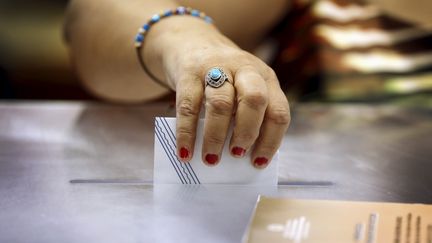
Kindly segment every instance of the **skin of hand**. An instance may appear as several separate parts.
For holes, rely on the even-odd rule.
[[[196,129],[201,107],[204,99],[205,107],[204,138],[201,155],[204,163],[213,167],[219,162],[224,144],[228,137],[228,132],[231,121],[235,123],[229,147],[233,157],[243,157],[247,150],[252,150],[251,157],[252,164],[258,168],[266,167],[279,147],[290,122],[290,115],[288,102],[280,86],[274,71],[258,58],[240,48],[222,34],[213,26],[189,16],[177,16],[165,20],[155,25],[149,34],[145,48],[142,54],[151,71],[155,73],[171,87],[176,91],[177,140],[178,156],[183,161],[189,161],[195,152]],[[204,76],[213,67],[221,67],[227,75],[229,81],[224,83],[221,87],[215,88],[205,85]],[[161,64],[154,63],[155,57],[159,57]],[[167,32],[168,27],[171,31]]]
[[[257,1],[244,0],[232,1],[224,0],[210,1],[131,0],[126,2],[113,0],[73,0],[69,7],[65,27],[66,36],[74,66],[87,88],[97,95],[105,99],[129,103],[152,99],[166,93],[166,89],[147,77],[138,63],[132,41],[136,33],[137,27],[143,25],[143,20],[164,9],[172,9],[180,5],[188,6],[204,11],[215,19],[215,24],[207,24],[201,19],[190,16],[173,16],[165,18],[152,26],[145,39],[141,54],[150,71],[169,86],[176,91],[177,119],[177,145],[179,159],[186,162],[198,154],[194,145],[198,118],[203,101],[206,108],[202,159],[207,165],[214,166],[219,162],[224,142],[228,139],[233,157],[243,157],[246,151],[251,150],[251,163],[258,168],[265,168],[278,148],[289,125],[290,117],[288,102],[280,87],[274,71],[258,58],[240,48],[222,33],[230,33],[229,37],[240,43],[247,43],[248,38],[254,39],[281,16],[287,1],[283,0]],[[206,87],[204,81],[205,74],[213,67],[221,67],[228,76],[229,82],[218,88]],[[230,121],[234,122],[233,136],[227,138]],[[252,17],[256,20],[255,24],[245,25]],[[259,14],[265,5],[268,14]],[[249,7],[249,11],[244,11],[245,3]]]

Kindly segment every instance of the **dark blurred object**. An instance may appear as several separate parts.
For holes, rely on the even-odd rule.
[[[304,100],[317,99],[331,101],[395,101],[400,102],[402,96],[410,105],[412,100],[419,101],[418,97],[422,97],[418,105],[431,104],[432,78],[432,30],[386,14],[376,6],[368,4],[362,1],[332,0],[305,1],[295,0],[292,8],[285,21],[275,33],[280,45],[280,50],[273,64],[274,69],[278,74],[284,89],[291,96]]]
[[[8,75],[8,79],[2,80],[1,98],[26,99],[93,99],[82,87],[77,78],[71,69],[66,48],[62,36],[63,16],[67,1],[52,0],[34,1],[27,0],[9,1],[0,1],[0,66],[4,68]]]
[[[5,70],[0,66],[0,99],[10,99],[14,97],[13,89],[10,81],[7,76],[7,74]]]

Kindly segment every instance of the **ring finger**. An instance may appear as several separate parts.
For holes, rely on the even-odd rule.
[[[221,158],[221,154],[227,135],[232,116],[233,108],[234,107],[235,91],[233,85],[228,81],[224,81],[226,82],[217,88],[207,85],[205,89],[205,102],[206,110],[204,126],[204,138],[202,152],[202,160],[208,165],[212,166],[217,164]],[[228,80],[232,80],[232,75],[226,73]]]

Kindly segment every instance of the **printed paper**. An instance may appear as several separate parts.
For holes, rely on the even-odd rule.
[[[342,201],[298,200],[264,197],[260,196],[256,209],[250,225],[245,235],[244,242],[253,243],[263,242],[322,243],[347,243],[351,242],[360,243],[432,243],[432,205],[392,203],[356,202]]]
[[[250,156],[248,153],[242,158],[235,158],[230,155],[229,150],[229,141],[226,141],[221,160],[216,166],[210,167],[204,164],[201,159],[201,151],[203,135],[203,119],[200,119],[197,130],[197,137],[195,147],[195,153],[192,160],[188,163],[181,162],[176,155],[176,118],[157,117],[155,120],[155,137],[154,160],[154,184],[245,184],[252,185],[277,186],[278,178],[277,154],[266,169],[257,169],[253,167],[250,161]]]

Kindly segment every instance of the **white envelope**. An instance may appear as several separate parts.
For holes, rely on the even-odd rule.
[[[278,182],[278,152],[274,157],[270,164],[264,169],[257,169],[251,165],[249,152],[242,158],[235,158],[230,155],[229,148],[229,141],[226,142],[220,162],[216,166],[210,167],[204,164],[201,160],[201,151],[203,135],[203,126],[204,120],[200,119],[197,130],[197,137],[195,147],[195,152],[192,160],[188,163],[181,162],[177,157],[176,152],[176,118],[156,117],[155,122],[154,170],[154,184],[232,184],[253,185],[276,186]]]

